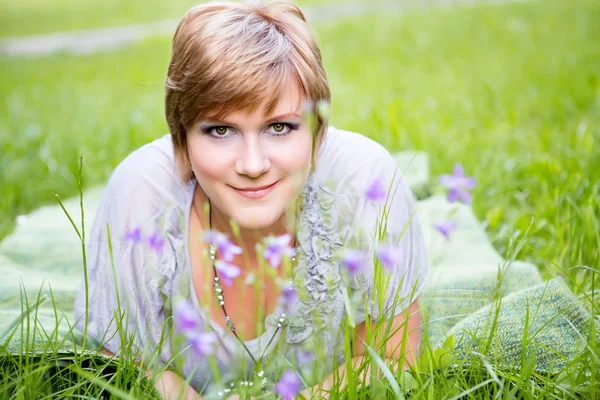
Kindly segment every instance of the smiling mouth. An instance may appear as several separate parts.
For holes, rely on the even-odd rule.
[[[247,198],[254,199],[258,199],[266,197],[278,184],[281,181],[279,180],[271,184],[254,188],[246,188],[242,189],[231,186],[236,192],[243,196]]]

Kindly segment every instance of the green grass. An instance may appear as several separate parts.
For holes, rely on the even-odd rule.
[[[474,193],[474,208],[501,254],[508,252],[511,237],[522,238],[527,230],[527,241],[516,257],[539,264],[545,277],[562,275],[580,298],[600,288],[592,270],[600,271],[600,29],[600,3],[592,0],[561,1],[551,0],[497,6],[432,10],[402,16],[370,17],[317,27],[333,94],[333,125],[364,133],[393,150],[417,149],[429,152],[433,176],[450,171],[456,161],[480,182]],[[0,238],[11,232],[14,218],[54,199],[55,192],[64,198],[77,193],[76,180],[80,153],[85,157],[85,185],[90,186],[105,182],[113,168],[133,149],[167,132],[162,109],[164,76],[169,54],[169,39],[158,38],[121,51],[85,56],[57,56],[35,59],[0,59],[0,152]],[[556,377],[522,376],[508,371],[501,376],[507,387],[501,398],[592,398],[600,395],[577,390],[574,382],[559,383]],[[485,382],[489,377],[467,371],[433,372],[423,377],[416,398],[452,397]],[[474,398],[490,398],[499,392],[495,385],[486,384],[469,394]],[[584,304],[592,310],[592,301]]]
[[[598,196],[600,173],[599,119],[600,29],[593,22],[600,12],[596,2],[579,1],[570,5],[548,2],[415,14],[398,21],[396,17],[348,21],[318,28],[333,93],[333,123],[339,127],[359,131],[386,145],[391,151],[413,148],[429,152],[434,175],[446,172],[458,161],[481,182],[475,192],[475,209],[480,218],[487,222],[500,250],[505,251],[508,235],[525,231],[533,219],[530,243],[521,256],[546,265],[555,263],[564,268],[579,265],[598,266]],[[88,167],[85,178],[88,185],[104,182],[117,163],[135,147],[167,132],[162,109],[164,76],[169,54],[169,38],[150,40],[129,49],[83,57],[60,55],[38,59],[6,58],[0,61],[2,104],[0,111],[0,130],[2,201],[0,208],[0,238],[10,232],[15,217],[52,200],[55,192],[65,197],[74,193],[79,153],[83,153]]]
[[[66,31],[97,28],[119,25],[148,22],[164,19],[180,19],[189,8],[207,0],[149,0],[142,3],[134,0],[87,0],[83,1],[73,0],[0,0],[0,38],[23,36]],[[295,2],[301,6],[360,2],[360,0],[347,0],[343,2],[336,0],[300,0]]]
[[[487,223],[500,251],[505,252],[508,236],[525,232],[532,222],[529,244],[519,256],[547,266],[553,262],[563,269],[583,264],[597,268],[600,264],[600,199],[600,49],[598,42],[600,27],[591,21],[600,16],[600,3],[580,1],[565,3],[547,1],[521,5],[484,7],[469,11],[456,10],[411,16],[399,23],[393,19],[378,20],[375,32],[353,35],[357,28],[351,21],[324,32],[324,36],[353,37],[341,42],[324,40],[324,52],[334,93],[334,121],[340,126],[366,133],[393,150],[416,148],[429,152],[434,175],[448,171],[454,162],[460,162],[480,181],[475,193],[475,212]]]

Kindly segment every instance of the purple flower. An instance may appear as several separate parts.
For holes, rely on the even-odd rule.
[[[282,301],[283,307],[286,313],[290,315],[291,308],[294,303],[298,300],[298,294],[294,286],[290,284],[285,286],[282,291]]]
[[[387,246],[382,246],[378,248],[377,252],[377,256],[383,266],[389,270],[392,270],[399,262],[401,258],[402,254],[402,250],[398,247],[391,245],[385,245]]]
[[[148,239],[148,243],[151,249],[155,251],[158,255],[161,253],[165,244],[165,240],[161,236],[158,231],[155,231]]]
[[[281,396],[285,400],[293,400],[302,387],[302,384],[297,374],[291,370],[287,369],[282,375],[280,379],[275,386],[275,392]]]
[[[173,311],[173,316],[174,318],[176,331],[181,333],[186,334],[191,331],[198,329],[201,325],[201,321],[199,315],[191,307],[186,301],[180,301],[175,304]]]
[[[291,239],[291,235],[287,233],[277,237],[271,237],[267,238],[266,242],[267,246],[264,252],[263,257],[268,260],[272,268],[277,268],[280,264],[283,256],[293,257],[295,254],[295,250],[288,245]]]
[[[215,332],[196,332],[187,336],[188,343],[189,343],[194,351],[200,356],[210,355],[214,352],[215,348],[215,344],[217,341],[217,336]]]
[[[363,269],[367,258],[367,252],[363,250],[353,249],[348,249],[348,248],[344,250],[342,258],[342,263],[347,267],[351,277],[354,277],[359,271]]]
[[[282,293],[284,300],[285,301],[289,303],[294,302],[298,298],[298,294],[296,290],[293,285],[286,285],[283,290]]]
[[[468,192],[476,186],[476,180],[472,177],[465,176],[463,168],[461,164],[456,164],[454,168],[453,175],[442,175],[440,178],[440,183],[448,189],[448,202],[454,202],[459,200],[466,204],[471,204],[472,200],[471,194]]]
[[[378,178],[373,181],[367,189],[365,194],[368,199],[376,203],[382,203],[386,198],[387,194],[380,179]]]
[[[229,262],[233,261],[235,255],[242,254],[242,248],[233,244],[224,234],[219,232],[213,231],[206,231],[204,237],[204,242],[215,244],[219,253],[220,257],[225,261]]]
[[[125,240],[131,241],[135,243],[138,243],[142,241],[142,239],[141,230],[139,226],[134,229],[126,232],[125,235]]]
[[[306,350],[302,349],[297,352],[296,357],[297,362],[301,365],[304,365],[315,362],[315,355],[313,352]]]
[[[450,234],[455,231],[457,230],[457,223],[454,221],[438,221],[434,224],[434,228],[439,232],[448,240],[450,239]]]
[[[231,286],[234,278],[238,277],[241,273],[241,269],[235,265],[219,260],[217,260],[215,264],[216,269],[221,275],[221,279],[226,286]]]

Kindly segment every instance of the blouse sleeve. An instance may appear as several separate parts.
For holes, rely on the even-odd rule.
[[[379,179],[388,196],[380,203],[369,199],[367,196],[360,196],[358,202],[357,216],[360,226],[364,228],[364,240],[369,254],[365,272],[365,278],[367,307],[365,315],[357,315],[357,324],[369,316],[373,320],[381,318],[388,319],[396,316],[409,307],[412,302],[416,300],[426,282],[428,267],[427,255],[413,195],[402,177],[402,172],[388,152],[384,151],[378,158],[377,166],[373,166],[372,174],[365,183],[367,188],[374,180]]]
[[[356,307],[355,324],[363,322],[368,316],[373,319],[396,317],[417,298],[426,282],[428,267],[427,254],[416,209],[416,202],[397,165],[390,153],[383,147],[369,138],[356,133],[330,129],[331,136],[324,153],[329,158],[336,160],[335,165],[327,166],[328,171],[333,174],[336,185],[340,191],[347,194],[346,198],[354,198],[354,213],[344,235],[346,247],[358,247],[363,250],[368,250],[368,258],[362,274],[358,274],[349,282],[353,295],[353,303]],[[367,190],[375,180],[379,180],[388,198],[380,202],[370,200],[366,194]],[[384,266],[378,259],[378,249],[394,250],[389,254],[393,263]]]
[[[128,156],[114,171],[108,183],[98,208],[86,247],[88,279],[87,296],[88,337],[98,340],[107,350],[117,355],[132,344],[134,352],[146,352],[144,356],[156,348],[160,342],[165,318],[163,306],[165,274],[170,267],[170,246],[164,235],[163,211],[170,199],[168,187],[174,179],[169,157],[147,145]],[[75,302],[76,329],[83,331],[86,317],[86,288],[84,279]],[[112,259],[108,243],[109,232],[112,249]]]

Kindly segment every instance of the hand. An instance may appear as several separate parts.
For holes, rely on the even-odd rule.
[[[178,375],[174,371],[166,370],[157,378],[155,387],[165,400],[177,399],[186,400],[202,400],[202,397],[192,388]]]

